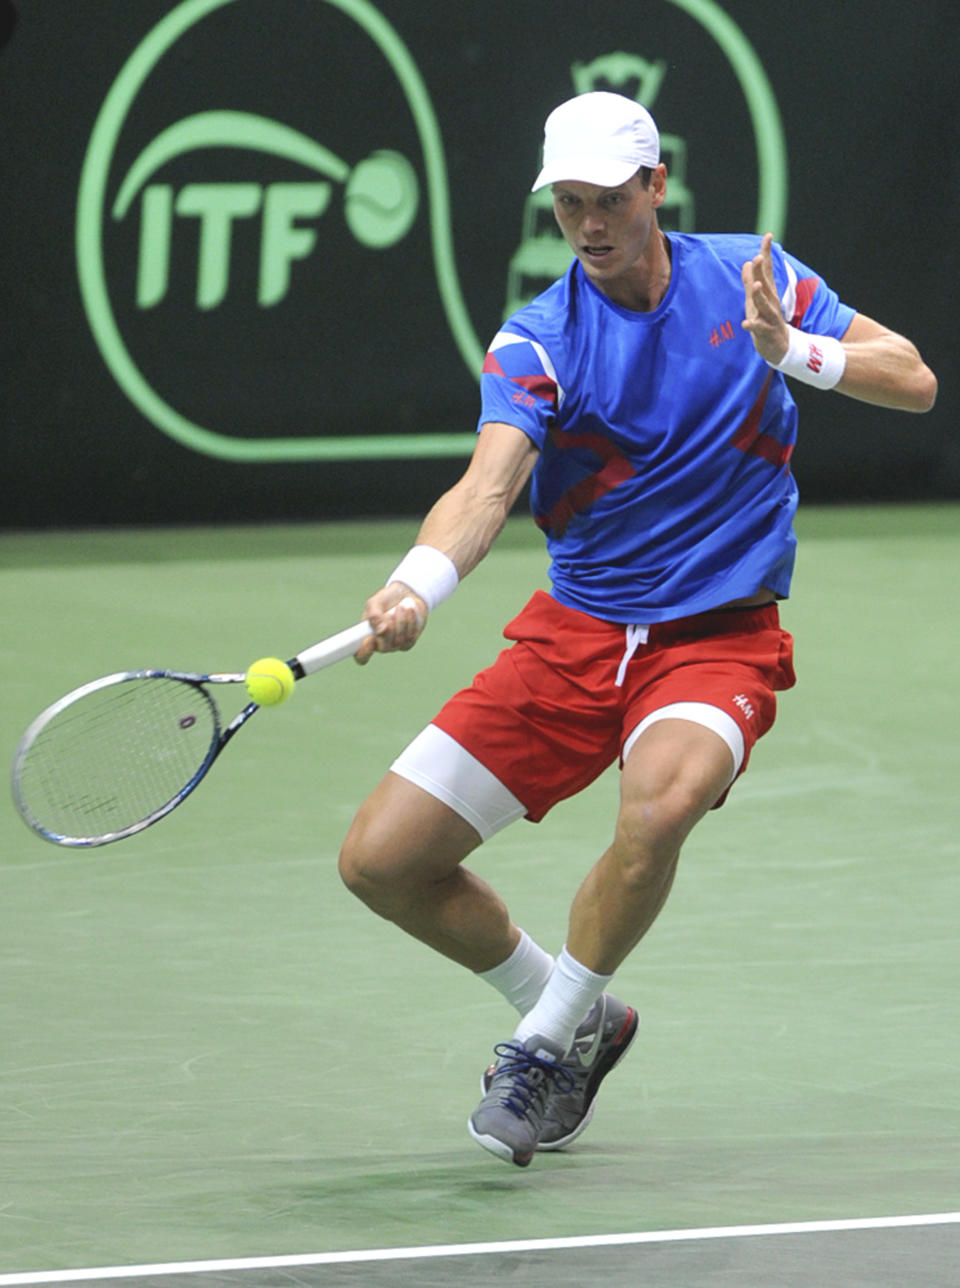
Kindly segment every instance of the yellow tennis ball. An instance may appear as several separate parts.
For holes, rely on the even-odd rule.
[[[260,706],[271,706],[280,704],[291,695],[295,682],[293,674],[288,664],[276,658],[267,657],[256,661],[248,668],[245,678],[246,689],[251,699]]]

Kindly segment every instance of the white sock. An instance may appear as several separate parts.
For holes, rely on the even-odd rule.
[[[512,954],[501,964],[490,970],[477,973],[480,978],[499,991],[523,1016],[535,1005],[554,968],[554,958],[533,941],[526,931],[521,930],[520,942]]]
[[[516,1040],[522,1042],[534,1034],[540,1035],[566,1052],[571,1048],[576,1030],[613,977],[592,972],[571,956],[565,946],[559,956],[549,980],[532,1010],[523,1017],[514,1034]]]

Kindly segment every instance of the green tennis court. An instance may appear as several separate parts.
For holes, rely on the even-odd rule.
[[[469,1141],[465,1126],[490,1049],[514,1021],[488,989],[374,918],[339,885],[336,850],[358,802],[441,701],[493,655],[501,625],[545,579],[546,557],[530,521],[513,519],[490,558],[436,614],[420,647],[360,669],[348,662],[303,682],[288,705],[258,714],[183,808],[139,838],[90,852],[61,851],[32,836],[7,805],[0,815],[3,894],[0,1060],[3,1113],[0,1284],[91,1267],[148,1267],[166,1284],[575,1284],[599,1275],[613,1285],[955,1284],[960,1251],[960,683],[957,660],[960,505],[804,511],[794,596],[781,615],[797,638],[798,683],[726,806],[693,833],[668,908],[617,979],[643,1019],[634,1054],[606,1085],[592,1129],[566,1153],[538,1157],[525,1172],[499,1164]],[[9,756],[24,725],[53,698],[87,679],[130,666],[239,669],[263,653],[289,654],[352,622],[416,532],[406,522],[7,535],[2,540],[2,727]],[[549,948],[561,946],[570,894],[612,830],[618,779],[614,771],[537,827],[521,822],[484,847],[475,865],[505,893],[516,919]]]

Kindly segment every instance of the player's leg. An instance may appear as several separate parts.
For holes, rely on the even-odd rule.
[[[590,971],[602,976],[611,975],[652,925],[671,889],[682,844],[695,824],[710,810],[732,781],[737,766],[729,744],[713,729],[686,719],[664,719],[651,724],[634,743],[623,766],[620,807],[613,842],[586,877],[572,904],[567,945],[570,954]]]
[[[487,837],[526,811],[522,803],[486,768],[446,733],[431,725],[405,751],[359,811],[343,845],[339,866],[346,885],[374,910],[426,944],[473,971],[499,991],[523,1016],[535,1003],[554,970],[554,959],[513,923],[502,900],[491,887],[463,865],[463,860]],[[489,1148],[518,1162],[529,1161],[542,1125],[543,1100],[550,1081],[537,1088],[538,1111],[534,1124],[510,1114],[530,1144],[480,1140]],[[537,1081],[524,1074],[519,1083],[521,1090]],[[471,1124],[471,1130],[478,1140],[483,1133]]]
[[[688,720],[668,719],[653,722],[635,738],[624,763],[619,812],[613,841],[584,881],[572,905],[567,942],[536,1004],[521,1020],[511,1041],[497,1049],[501,1059],[485,1075],[485,1095],[470,1121],[470,1132],[481,1145],[505,1160],[525,1166],[536,1150],[558,1150],[573,1141],[590,1122],[601,1082],[626,1054],[636,1034],[638,1019],[634,1010],[607,990],[616,969],[654,921],[670,892],[682,843],[693,826],[722,795],[739,766],[736,752],[712,729]]]
[[[474,972],[484,972],[501,965],[515,950],[522,934],[512,922],[504,902],[488,884],[461,864],[483,839],[478,829],[447,803],[396,772],[389,772],[360,808],[344,841],[339,862],[341,876],[348,888],[374,911],[437,951]]]

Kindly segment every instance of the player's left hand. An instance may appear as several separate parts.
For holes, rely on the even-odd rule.
[[[745,294],[745,316],[742,326],[749,333],[760,356],[772,365],[779,363],[786,354],[788,346],[787,325],[783,315],[774,279],[771,247],[773,242],[773,234],[768,232],[763,236],[760,252],[742,266],[742,278]]]

